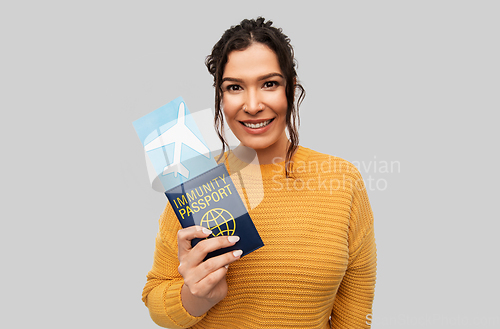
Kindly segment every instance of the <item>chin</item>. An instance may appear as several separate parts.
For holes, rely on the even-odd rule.
[[[255,150],[256,151],[260,151],[268,149],[272,149],[276,147],[280,144],[279,142],[279,138],[252,138],[248,139],[244,139],[239,141],[245,146]]]
[[[268,148],[270,145],[267,143],[262,143],[254,141],[250,141],[240,140],[241,144],[252,149],[257,150],[262,150]]]

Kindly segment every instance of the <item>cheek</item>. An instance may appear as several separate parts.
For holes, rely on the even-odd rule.
[[[279,115],[284,116],[286,115],[287,109],[288,108],[286,96],[284,92],[277,94],[273,95],[272,99],[269,100],[269,103],[272,107]]]
[[[238,109],[242,107],[241,103],[238,97],[234,97],[231,95],[227,96],[223,95],[222,100],[222,105],[224,112],[225,115],[234,116],[238,110]]]
[[[235,109],[234,104],[233,104],[229,101],[227,99],[223,98],[221,105],[223,114],[226,119],[226,121],[229,121],[230,118],[234,117],[235,114],[234,107]]]
[[[238,107],[234,106],[234,104],[228,103],[223,103],[222,112],[224,116],[225,121],[230,129],[234,133],[238,128],[238,123],[235,119],[238,111]]]

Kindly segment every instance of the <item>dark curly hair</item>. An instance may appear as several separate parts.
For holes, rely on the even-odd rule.
[[[222,143],[222,155],[229,146],[224,136],[223,123],[223,116],[221,108],[222,96],[223,92],[221,87],[224,70],[230,53],[236,50],[244,50],[254,43],[260,43],[269,47],[277,56],[280,67],[286,82],[286,90],[287,106],[286,123],[289,135],[289,140],[285,162],[285,173],[287,178],[292,170],[291,159],[299,144],[298,127],[300,125],[299,110],[299,106],[302,102],[305,95],[305,90],[297,81],[296,65],[293,48],[290,43],[290,39],[283,33],[281,28],[272,27],[273,22],[269,20],[267,22],[262,16],[256,19],[244,19],[239,25],[233,26],[224,32],[221,38],[214,46],[211,54],[206,57],[205,63],[210,73],[214,78],[215,96],[215,117],[214,124],[218,135]],[[298,91],[297,103],[295,101],[296,91]]]

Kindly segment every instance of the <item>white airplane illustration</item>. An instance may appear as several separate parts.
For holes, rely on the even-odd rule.
[[[181,162],[181,146],[183,144],[189,147],[208,158],[209,158],[209,150],[207,146],[203,144],[203,143],[185,124],[185,107],[184,102],[181,102],[179,106],[178,116],[176,124],[146,145],[145,146],[145,151],[150,151],[174,143],[174,157],[173,162],[169,164],[164,168],[163,175],[170,173],[174,173],[174,178],[179,173],[187,179],[189,175],[189,171]]]

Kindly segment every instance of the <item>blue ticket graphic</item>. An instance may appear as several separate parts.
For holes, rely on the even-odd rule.
[[[205,142],[182,97],[179,97],[169,103],[133,122],[134,127],[154,168],[155,172],[166,191],[185,182],[217,166],[209,148]]]

